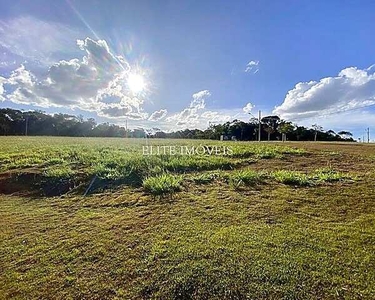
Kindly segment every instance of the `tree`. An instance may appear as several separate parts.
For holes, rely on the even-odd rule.
[[[280,118],[277,116],[266,116],[261,119],[261,121],[265,126],[265,131],[267,132],[268,136],[268,141],[270,141],[271,134],[275,132],[280,122]]]
[[[256,140],[259,126],[259,120],[255,118],[251,118],[248,122],[237,120],[230,121],[220,124],[211,122],[209,127],[203,131],[199,129],[188,129],[165,133],[155,127],[149,132],[145,132],[148,129],[140,128],[130,130],[118,125],[107,123],[96,124],[93,118],[86,119],[82,116],[77,116],[66,114],[57,114],[51,115],[39,110],[33,111],[25,111],[6,108],[0,108],[0,135],[24,135],[26,130],[26,124],[25,120],[27,120],[27,133],[31,136],[86,136],[109,137],[124,137],[141,138],[146,136],[146,133],[149,137],[172,138],[209,139],[219,140],[221,135],[229,136],[235,136],[237,140]],[[305,141],[317,139],[319,133],[319,140],[336,141],[354,141],[350,132],[346,131],[341,131],[337,135],[332,129],[322,133],[322,127],[315,124],[312,130],[302,126],[295,126],[290,122],[283,120],[276,116],[268,116],[261,119],[262,129],[262,134],[268,132],[268,141],[279,137],[273,133],[277,131],[283,134],[288,134],[288,140],[294,140]]]
[[[284,134],[286,139],[287,135],[287,134],[292,132],[295,128],[295,127],[292,123],[287,121],[281,120],[279,126],[278,125],[277,129],[283,136]]]
[[[338,134],[341,138],[346,139],[351,139],[353,135],[351,132],[347,131],[341,131],[339,132],[338,133]]]
[[[320,133],[323,129],[323,127],[317,124],[313,124],[312,127],[313,128],[315,132],[314,137],[314,141],[317,141],[317,136],[319,131]]]
[[[264,130],[267,132],[268,138],[267,137],[268,141],[270,141],[271,134],[273,134],[276,130],[274,128],[267,126]]]

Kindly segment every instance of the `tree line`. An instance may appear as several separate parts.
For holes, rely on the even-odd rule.
[[[82,115],[77,116],[66,114],[55,114],[51,115],[39,110],[33,111],[24,111],[7,108],[0,109],[0,135],[57,136],[92,137],[117,137],[140,138],[145,137],[156,138],[212,139],[217,140],[222,138],[249,141],[259,139],[259,127],[261,140],[281,140],[282,138],[293,141],[354,141],[351,132],[345,131],[335,132],[331,130],[326,131],[320,126],[315,124],[310,128],[296,125],[291,122],[280,119],[278,116],[269,116],[263,117],[260,121],[254,117],[247,122],[239,120],[235,120],[221,124],[210,125],[206,130],[194,129],[192,130],[188,129],[171,132],[164,132],[157,129],[149,130],[141,128],[129,130],[121,126],[108,123],[97,124],[94,118],[84,119]]]

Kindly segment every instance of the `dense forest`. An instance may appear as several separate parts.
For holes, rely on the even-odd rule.
[[[39,111],[23,111],[6,108],[0,110],[0,135],[61,136],[109,137],[117,137],[140,138],[144,137],[167,138],[217,139],[224,138],[248,141],[258,139],[259,131],[259,126],[261,129],[261,140],[281,140],[283,135],[287,140],[300,141],[311,141],[315,140],[324,141],[354,141],[350,132],[346,131],[335,132],[331,130],[324,131],[322,127],[316,124],[309,128],[298,126],[290,122],[283,120],[276,116],[267,116],[261,119],[261,124],[259,124],[259,120],[254,118],[247,122],[236,120],[222,124],[215,125],[211,125],[205,130],[196,129],[192,130],[187,129],[174,132],[164,132],[157,129],[149,130],[140,128],[129,130],[117,125],[107,123],[97,124],[93,118],[85,119],[81,116],[76,116],[65,114],[56,114],[52,115]]]

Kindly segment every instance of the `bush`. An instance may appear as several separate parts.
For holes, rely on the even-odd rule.
[[[144,180],[143,181],[143,186],[146,191],[155,196],[171,195],[172,194],[181,190],[181,185],[180,185],[182,178],[179,176],[174,176],[170,174],[164,174],[157,176],[153,177],[149,177]]]

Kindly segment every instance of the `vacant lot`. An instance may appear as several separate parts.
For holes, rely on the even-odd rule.
[[[259,143],[176,140],[152,140],[89,138],[0,137],[0,298],[79,299],[359,299],[375,299],[375,146],[362,144],[304,143]],[[200,155],[191,156],[175,155],[142,156],[142,145],[187,145],[230,146],[233,150],[232,156]]]

